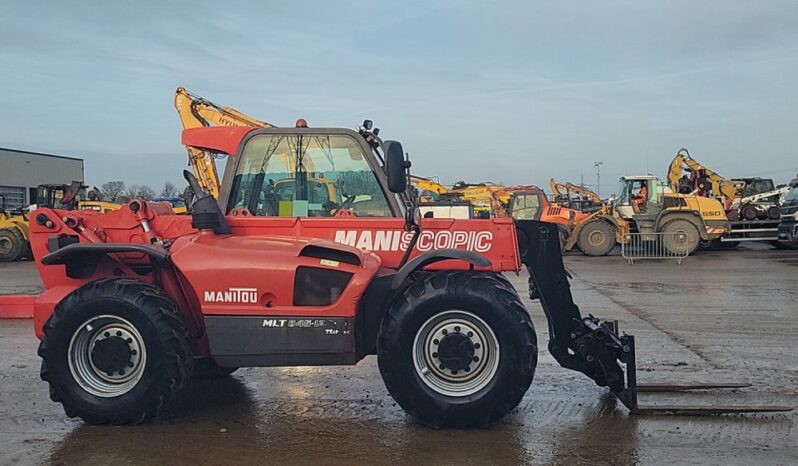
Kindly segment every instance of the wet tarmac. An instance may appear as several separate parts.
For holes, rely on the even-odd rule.
[[[610,395],[582,375],[559,367],[541,345],[536,379],[518,409],[492,428],[468,431],[427,429],[406,416],[387,394],[372,356],[352,367],[242,369],[229,379],[194,382],[166,418],[140,427],[91,427],[65,417],[60,406],[51,402],[38,374],[37,343],[29,321],[0,320],[0,464],[54,463],[59,464],[250,464],[255,463],[344,464],[798,464],[798,413],[704,416],[632,416]],[[637,336],[640,382],[749,382],[752,387],[725,392],[709,390],[693,394],[641,394],[641,404],[739,405],[768,404],[798,406],[798,252],[758,249],[699,253],[679,265],[671,262],[626,264],[620,257],[589,258],[575,254],[565,259],[573,277],[572,290],[583,312],[619,320],[622,330]],[[30,263],[0,264],[0,293],[35,291],[40,286]],[[542,342],[547,340],[545,319],[538,304],[525,300]],[[519,289],[524,290],[526,276],[510,277]]]

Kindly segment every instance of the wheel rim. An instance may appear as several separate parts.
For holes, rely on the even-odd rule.
[[[592,246],[598,246],[602,245],[605,241],[605,236],[603,232],[597,230],[589,233],[588,237],[588,241]]]
[[[7,237],[0,237],[0,255],[4,255],[9,253],[11,250],[13,246],[12,241]]]
[[[417,374],[428,387],[441,394],[456,397],[468,396],[481,390],[489,384],[497,372],[499,361],[500,348],[495,334],[486,322],[471,312],[460,310],[450,310],[431,317],[421,327],[414,338],[414,363]]]
[[[96,396],[108,398],[120,396],[130,391],[142,377],[146,363],[147,354],[143,339],[137,329],[128,321],[118,316],[104,315],[90,318],[76,330],[70,341],[68,352],[69,368],[76,382],[86,391]]]

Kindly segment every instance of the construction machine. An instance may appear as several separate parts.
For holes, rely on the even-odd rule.
[[[19,260],[27,254],[28,223],[27,212],[23,209],[19,208],[13,209],[8,208],[5,196],[0,193],[0,262],[7,262]]]
[[[790,188],[786,187],[776,187],[771,179],[755,177],[727,179],[691,157],[687,149],[681,148],[671,162],[667,174],[669,186],[675,192],[698,195],[717,199],[723,206],[730,221],[730,232],[721,239],[703,244],[707,247],[716,246],[733,247],[744,241],[768,242],[778,247],[779,204]]]
[[[253,118],[233,108],[221,106],[199,96],[191,93],[182,87],[177,87],[174,98],[174,105],[180,118],[183,129],[206,127],[213,125],[225,127],[234,127],[245,126],[262,128],[267,127],[274,127],[270,123]],[[219,179],[213,154],[203,150],[186,146],[189,158],[189,162],[202,189],[209,193],[216,199],[219,195]]]
[[[451,205],[462,206],[468,204],[472,205],[473,215],[479,218],[491,218],[502,217],[506,215],[506,206],[509,201],[509,194],[504,187],[493,183],[482,183],[474,184],[458,181],[450,189],[431,179],[411,175],[410,182],[418,190],[423,209],[427,212],[432,212],[434,207]]]
[[[597,210],[602,206],[603,202],[599,195],[587,187],[567,182],[560,182],[551,177],[549,184],[554,201],[561,206],[586,212],[592,212]]]
[[[673,254],[690,254],[695,251],[701,241],[714,241],[728,233],[730,227],[722,205],[715,199],[695,195],[674,193],[662,183],[660,179],[652,175],[626,176],[620,178],[621,187],[618,197],[611,203],[606,204],[576,224],[565,246],[566,251],[577,245],[585,255],[598,256],[608,254],[616,244],[628,241],[630,233],[663,233],[661,240],[656,235],[642,236],[646,241],[662,241],[664,249]]]
[[[582,211],[562,206],[558,203],[552,204],[543,190],[536,186],[514,186],[506,189],[510,194],[510,198],[507,204],[507,212],[510,217],[520,220],[536,220],[557,224],[563,246],[567,241],[575,225],[585,220],[590,215]]]
[[[183,173],[197,195],[189,215],[175,216],[168,205],[134,200],[116,211],[102,214],[44,208],[32,212],[30,235],[36,264],[46,289],[33,299],[35,331],[40,340],[41,376],[49,385],[52,399],[62,404],[66,413],[94,424],[130,424],[151,420],[169,408],[193,373],[201,371],[223,375],[243,366],[352,365],[374,353],[389,393],[410,415],[433,427],[481,427],[495,422],[517,406],[532,382],[538,357],[535,329],[516,291],[501,272],[517,272],[524,265],[532,272],[531,291],[538,298],[548,320],[550,353],[562,366],[582,373],[609,390],[633,413],[652,412],[638,404],[634,336],[619,333],[618,324],[583,315],[573,301],[561,255],[556,225],[540,221],[497,218],[478,220],[419,218],[416,199],[406,180],[410,165],[399,141],[382,141],[367,129],[207,127],[184,130],[182,141],[187,147],[229,155],[218,200],[204,192],[192,172]],[[310,210],[304,163],[321,163],[330,155],[335,162],[324,178],[348,180],[346,199],[332,209]],[[274,205],[272,181],[292,181],[295,195],[289,206]],[[298,166],[289,174],[279,161],[294,159]]]

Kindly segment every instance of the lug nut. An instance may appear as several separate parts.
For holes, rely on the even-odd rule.
[[[470,366],[467,366],[463,369],[467,372],[471,371],[470,370]]]
[[[124,370],[120,370],[119,373],[120,376],[123,376],[125,374]]]
[[[461,329],[460,326],[455,326],[454,328],[455,332],[460,332]]]
[[[454,370],[452,371],[452,375],[457,375],[458,373],[458,371]]]
[[[445,369],[445,365],[444,364],[440,364],[439,367],[441,370]]]
[[[122,333],[121,331],[117,331],[116,334],[117,337],[121,337]]]
[[[131,355],[135,355],[137,354],[137,350],[133,349],[132,351],[131,349]]]
[[[469,337],[473,337],[473,332],[469,331],[468,333],[467,331],[467,336]]]
[[[132,368],[134,367],[134,363],[132,361],[128,363],[128,367]]]
[[[475,356],[474,355],[473,360],[474,362],[478,362],[479,361],[479,357]]]
[[[128,337],[126,340],[126,342],[130,344],[131,342],[132,344],[132,338]]]
[[[106,337],[110,337],[110,333],[106,331],[105,333],[104,331],[104,336]]]
[[[447,335],[448,334],[448,330],[446,329],[444,329],[440,332],[444,335]]]
[[[439,340],[438,339],[434,339],[433,342],[434,345],[438,345],[439,344]]]
[[[475,343],[474,346],[475,349],[479,349],[480,348],[480,344],[479,343]]]

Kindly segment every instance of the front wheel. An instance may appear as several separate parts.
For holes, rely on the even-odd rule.
[[[662,240],[665,249],[673,255],[688,255],[693,253],[697,248],[701,239],[698,230],[694,224],[684,219],[676,219],[665,224],[661,231],[664,235]]]
[[[613,225],[603,220],[594,220],[586,224],[580,231],[577,244],[582,252],[589,256],[603,256],[609,254],[615,245],[615,229]]]
[[[388,391],[404,410],[423,423],[432,427],[482,427],[496,422],[519,403],[532,381],[537,360],[536,336],[529,316],[511,285],[499,276],[491,273],[459,272],[440,272],[427,275],[413,284],[395,301],[382,322],[378,342],[378,365]]]
[[[62,404],[68,417],[79,417],[91,424],[124,424],[139,423],[156,417],[171,405],[177,393],[190,377],[192,360],[187,327],[177,307],[154,286],[130,279],[110,279],[90,283],[76,290],[59,303],[44,327],[44,333],[38,352],[42,359],[41,378],[49,383],[51,399]]]

